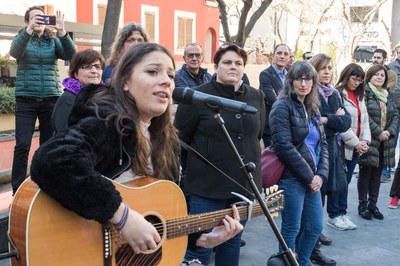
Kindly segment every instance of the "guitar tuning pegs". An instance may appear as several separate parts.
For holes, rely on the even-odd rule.
[[[272,186],[273,190],[273,193],[277,192],[279,188],[278,185],[274,185]]]

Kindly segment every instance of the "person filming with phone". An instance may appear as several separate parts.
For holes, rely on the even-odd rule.
[[[15,94],[16,96],[16,110],[15,114],[16,122],[15,130],[16,146],[15,144],[12,172],[13,195],[26,177],[28,156],[31,144],[31,140],[34,132],[36,119],[39,119],[40,139],[40,144],[42,144],[53,135],[53,130],[51,120],[52,111],[57,100],[61,93],[61,85],[59,80],[58,59],[66,60],[70,60],[76,52],[75,45],[66,30],[64,24],[64,15],[58,10],[55,17],[46,16],[42,7],[38,6],[31,6],[26,12],[24,18],[26,27],[20,30],[18,34],[12,42],[9,54],[16,58],[18,66],[17,71]],[[44,17],[49,24],[53,23],[58,34],[54,34],[45,24]]]

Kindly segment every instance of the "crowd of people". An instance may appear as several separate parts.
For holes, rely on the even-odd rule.
[[[57,10],[55,34],[44,27],[41,15],[45,14],[41,7],[35,6],[27,10],[24,18],[26,26],[15,38],[9,53],[18,60],[16,88],[16,140],[12,176],[13,194],[26,178],[28,154],[36,119],[40,121],[40,145],[32,160],[31,177],[42,190],[66,208],[87,219],[114,225],[136,254],[155,248],[162,238],[156,228],[126,202],[109,179],[102,178],[103,175],[121,184],[147,176],[176,182],[187,197],[189,214],[197,214],[231,208],[232,216],[225,216],[218,227],[190,234],[183,265],[208,265],[214,250],[216,265],[239,265],[241,237],[246,221],[242,220],[235,205],[239,200],[230,192],[238,192],[253,201],[254,196],[235,153],[215,117],[217,113],[222,117],[228,133],[244,164],[253,163],[252,175],[258,190],[262,193],[261,170],[261,144],[272,147],[286,167],[278,184],[285,192],[285,207],[282,213],[281,233],[288,247],[296,252],[299,265],[336,265],[336,261],[321,253],[320,244],[329,245],[332,241],[322,233],[324,204],[329,217],[327,225],[339,230],[353,230],[357,228],[347,215],[348,187],[357,164],[360,168],[357,184],[359,202],[358,213],[364,219],[384,219],[377,205],[381,183],[391,180],[391,170],[395,165],[394,155],[399,132],[400,92],[400,46],[395,49],[397,58],[386,67],[387,52],[382,49],[375,49],[372,66],[365,70],[356,63],[347,64],[335,83],[332,57],[322,53],[305,52],[300,61],[295,61],[294,52],[286,43],[274,46],[271,66],[260,72],[259,89],[252,87],[244,72],[247,61],[247,52],[236,44],[226,43],[218,48],[213,57],[214,75],[201,66],[204,59],[202,46],[197,43],[188,44],[184,50],[182,67],[177,71],[172,54],[162,45],[150,43],[142,25],[133,22],[125,25],[116,37],[108,61],[96,50],[87,49],[76,52],[73,42],[66,31],[62,13]],[[255,114],[218,110],[203,105],[179,104],[175,113],[172,97],[174,87],[189,87],[199,92],[246,103],[258,109]],[[400,165],[395,171],[388,208],[397,208],[400,195]],[[57,59],[70,60],[69,76],[61,82],[65,91],[60,96]],[[184,142],[216,167],[212,167],[190,149],[183,148],[179,141]],[[233,178],[229,181],[220,171]]]

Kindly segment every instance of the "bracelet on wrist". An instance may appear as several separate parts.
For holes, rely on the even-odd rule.
[[[119,231],[122,230],[122,229],[125,225],[127,220],[129,211],[129,208],[125,203],[124,206],[123,214],[119,222],[115,224],[114,223],[115,228]]]

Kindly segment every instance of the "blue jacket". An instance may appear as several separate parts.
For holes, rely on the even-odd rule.
[[[11,45],[10,51],[10,55],[17,59],[18,64],[16,82],[16,96],[25,96],[41,98],[60,96],[61,92],[61,85],[59,80],[58,59],[66,60],[70,60],[76,51],[74,44],[68,33],[63,37],[51,38],[45,33],[40,38],[37,34],[29,35],[24,28],[14,39]]]
[[[316,167],[308,146],[303,142],[309,133],[309,121],[306,116],[305,110],[302,103],[297,98],[297,96],[294,92],[293,95],[278,100],[272,107],[270,115],[270,126],[272,137],[272,141],[275,152],[278,157],[285,165],[285,170],[281,178],[297,178],[307,186],[313,179],[314,175],[319,175],[325,183],[328,178],[329,165],[327,144],[325,135],[320,129],[320,136],[318,166]],[[319,130],[322,126],[319,117],[314,113],[311,118]]]
[[[200,67],[198,77],[194,76],[188,69],[185,63],[184,65],[182,65],[181,69],[176,72],[175,79],[175,87],[191,87],[189,88],[195,87],[207,82],[211,81],[212,76],[207,71],[207,69],[203,68]]]

